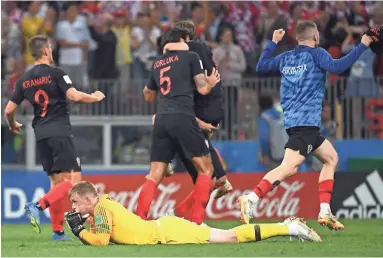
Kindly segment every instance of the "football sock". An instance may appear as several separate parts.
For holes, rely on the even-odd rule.
[[[65,181],[58,184],[51,188],[51,190],[36,203],[36,207],[40,210],[42,211],[52,205],[56,202],[61,200],[66,197],[68,193],[72,186],[72,182],[70,181]]]
[[[62,200],[57,201],[50,206],[49,209],[51,220],[52,228],[53,232],[57,232],[64,231],[63,223],[64,221],[64,209],[63,205],[65,200],[64,199]]]
[[[251,224],[243,225],[233,228],[234,231],[237,237],[237,241],[240,243],[258,241],[264,240],[271,237],[278,236],[289,236],[289,226],[278,223],[272,223],[270,224]]]
[[[194,195],[192,207],[192,212],[190,220],[200,225],[203,221],[206,206],[209,200],[211,187],[211,180],[210,176],[202,175],[200,175],[202,174],[198,175],[194,189]]]
[[[190,210],[191,207],[193,202],[194,192],[193,190],[180,204],[175,207],[174,211],[176,215],[176,216],[181,217],[186,217],[186,213]]]
[[[146,221],[147,217],[147,216],[150,209],[151,203],[153,199],[155,191],[157,187],[157,186],[154,181],[148,179],[144,184],[140,192],[137,203],[137,207],[136,214]]]
[[[331,213],[330,207],[330,203],[331,201],[333,188],[334,180],[325,180],[321,182],[319,182],[319,186],[318,188],[319,192],[320,208],[320,212],[323,213],[327,213],[330,211]]]
[[[262,179],[259,183],[253,190],[253,191],[259,198],[259,199],[263,198],[266,194],[272,190],[273,190],[273,184],[267,180],[266,179]]]

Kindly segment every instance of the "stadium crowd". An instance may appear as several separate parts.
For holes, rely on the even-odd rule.
[[[258,88],[273,88],[271,93],[275,96],[279,80],[276,74],[258,75],[255,68],[261,52],[275,29],[283,28],[288,33],[278,45],[275,54],[296,47],[295,26],[301,20],[314,20],[319,28],[321,38],[320,43],[336,59],[348,53],[368,27],[383,24],[383,3],[375,1],[320,1],[316,2],[312,1],[238,1],[191,2],[177,1],[29,1],[2,1],[2,68],[3,98],[7,98],[12,91],[15,83],[22,73],[33,65],[33,60],[27,47],[28,39],[37,34],[47,34],[51,40],[56,64],[63,69],[80,89],[90,91],[94,88],[102,90],[107,97],[102,103],[106,108],[91,107],[90,112],[77,112],[81,114],[125,114],[148,115],[154,112],[143,103],[141,92],[146,82],[153,60],[158,54],[156,43],[157,37],[174,22],[188,18],[196,24],[198,37],[213,49],[214,60],[218,65],[224,87],[226,103],[225,109],[227,114],[221,127],[221,136],[225,139],[254,139],[257,135],[257,117],[262,111],[258,103],[258,96],[265,94]],[[335,118],[335,101],[346,95],[350,97],[344,107],[344,120],[354,119],[352,131],[346,133],[358,138],[364,137],[361,121],[365,120],[364,115],[356,115],[354,109],[360,113],[368,98],[377,97],[382,90],[383,80],[374,80],[378,77],[383,78],[383,55],[378,57],[369,51],[350,69],[341,76],[331,74],[326,99],[331,105],[331,118]],[[271,78],[267,83],[259,83],[255,80],[266,76]],[[363,97],[363,101],[352,97]],[[351,101],[353,106],[349,108],[347,106]],[[355,114],[351,119],[350,112]]]
[[[210,2],[146,1],[80,1],[74,2],[56,1],[45,1],[25,2],[7,1],[2,3],[2,60],[5,64],[2,69],[2,78],[9,77],[11,91],[15,80],[24,70],[30,68],[34,62],[25,43],[35,34],[46,34],[51,38],[55,53],[55,60],[58,65],[64,68],[78,85],[86,85],[90,79],[118,79],[125,84],[133,79],[138,82],[147,77],[153,58],[157,55],[156,46],[156,39],[171,23],[189,17],[197,26],[197,35],[214,49],[215,59],[219,66],[223,81],[237,81],[244,75],[255,75],[255,67],[260,52],[275,29],[284,28],[287,34],[276,50],[277,54],[292,48],[296,45],[294,26],[301,20],[314,20],[320,28],[322,47],[328,50],[335,59],[348,52],[348,45],[359,40],[360,36],[368,27],[383,24],[383,4],[379,2],[365,1],[302,2],[282,1],[278,2],[254,1],[229,2],[223,1]],[[379,65],[380,60],[376,59],[371,64],[375,75],[383,75],[383,66]]]

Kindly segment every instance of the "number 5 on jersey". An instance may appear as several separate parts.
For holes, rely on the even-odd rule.
[[[160,71],[160,88],[162,95],[165,95],[169,93],[171,89],[171,81],[170,77],[166,76],[164,76],[165,72],[169,71],[171,68],[171,66],[169,66],[162,68]],[[163,84],[167,83],[166,84],[166,85]]]
[[[46,116],[49,101],[49,97],[45,91],[41,89],[39,90],[37,90],[34,96],[35,103],[41,105],[42,108],[41,115],[39,116],[44,117]],[[40,98],[41,96],[43,101],[40,101]]]

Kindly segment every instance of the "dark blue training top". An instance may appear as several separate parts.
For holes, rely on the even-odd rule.
[[[329,53],[322,48],[312,48],[307,46],[299,45],[293,50],[285,52],[275,57],[272,56],[276,46],[275,42],[269,41],[261,56],[257,66],[257,72],[264,73],[275,71],[280,71],[282,76],[281,83],[280,97],[284,115],[284,124],[286,129],[298,126],[320,126],[321,122],[322,103],[325,89],[326,71],[337,74],[341,74],[355,63],[367,48],[362,42],[347,55],[339,59],[333,59]]]

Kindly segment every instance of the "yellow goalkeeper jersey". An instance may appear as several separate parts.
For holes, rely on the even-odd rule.
[[[111,242],[118,244],[134,244],[138,245],[151,244],[205,244],[209,242],[211,228],[206,226],[200,226],[178,217],[173,216],[163,217],[157,220],[145,221],[127,209],[119,203],[113,200],[107,195],[102,195],[99,200],[95,208],[94,215],[91,219],[91,226],[90,231],[84,229],[80,233],[80,238],[85,244],[94,245],[107,245]]]

